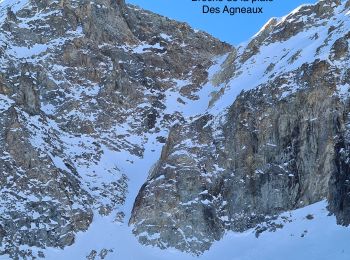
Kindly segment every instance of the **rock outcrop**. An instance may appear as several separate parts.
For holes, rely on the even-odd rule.
[[[197,254],[209,249],[213,242],[222,238],[227,230],[244,231],[282,212],[299,208],[328,198],[330,211],[335,214],[340,224],[349,225],[349,146],[348,142],[349,120],[349,66],[348,37],[350,25],[347,15],[348,7],[338,1],[322,1],[314,5],[305,5],[280,20],[272,20],[246,45],[240,46],[229,55],[213,78],[213,83],[221,88],[215,95],[207,112],[189,122],[177,125],[172,128],[159,160],[150,173],[135,202],[130,224],[141,242],[165,248],[172,247]]]
[[[96,220],[107,219],[124,226],[128,222],[141,243],[162,248],[172,247],[196,254],[204,252],[228,230],[243,231],[283,212],[305,206],[327,198],[330,212],[337,216],[339,224],[350,225],[349,171],[349,36],[350,24],[348,18],[349,4],[338,1],[325,0],[312,5],[304,5],[282,19],[273,19],[247,44],[233,47],[187,25],[126,4],[123,0],[5,0],[0,3],[0,214],[0,254],[15,259],[45,258],[46,248],[63,248],[75,244],[77,232],[88,231]],[[152,168],[136,199],[132,212],[128,209],[134,200],[134,180],[145,175],[162,147],[159,160]],[[86,248],[85,256],[89,259],[104,258],[116,250],[112,248]]]
[[[104,0],[52,1],[23,0],[19,1],[5,1],[0,3],[0,150],[0,205],[1,209],[0,224],[0,253],[15,259],[42,257],[44,249],[48,247],[64,248],[74,243],[76,232],[87,230],[95,216],[112,216],[118,221],[124,222],[125,213],[121,209],[127,194],[129,177],[124,165],[132,165],[135,158],[142,158],[150,135],[157,137],[156,142],[164,142],[168,128],[176,120],[183,120],[184,115],[173,110],[166,102],[169,96],[179,93],[176,103],[180,106],[198,98],[197,93],[208,79],[207,70],[213,63],[216,56],[227,52],[233,48],[202,32],[196,32],[186,24],[177,22],[128,5],[124,1]]]

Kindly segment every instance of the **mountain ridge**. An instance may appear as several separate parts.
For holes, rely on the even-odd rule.
[[[229,230],[244,231],[266,221],[265,217],[297,208],[323,200],[329,194],[330,210],[337,215],[340,224],[348,224],[347,197],[348,164],[347,125],[348,83],[346,77],[346,60],[348,56],[348,3],[328,0],[302,7],[280,21],[272,21],[248,44],[233,47],[189,26],[143,10],[119,0],[73,1],[13,1],[1,1],[0,38],[0,109],[1,115],[0,148],[1,194],[0,253],[14,259],[53,256],[51,248],[61,248],[68,252],[83,234],[101,234],[96,229],[108,231],[106,227],[130,239],[127,221],[142,244],[175,249],[200,255]],[[100,240],[80,253],[89,259],[116,257],[121,248]],[[257,202],[247,209],[242,202],[246,199]],[[286,159],[295,160],[291,165],[283,165]],[[111,241],[116,238],[119,234],[108,234]],[[304,174],[308,170],[322,174]],[[304,55],[311,50],[316,56]],[[309,14],[313,21],[303,20]],[[333,29],[330,17],[336,21]],[[245,181],[250,182],[243,191]],[[263,191],[264,197],[257,195]]]
[[[2,186],[2,241],[1,253],[13,258],[34,257],[47,247],[64,247],[74,244],[76,232],[87,230],[96,216],[113,215],[117,223],[123,221],[127,212],[123,212],[130,177],[139,175],[128,170],[134,162],[144,156],[145,146],[150,140],[158,145],[165,138],[167,126],[174,120],[182,120],[182,115],[163,105],[162,100],[169,98],[178,91],[182,91],[180,107],[196,98],[197,87],[190,85],[192,81],[206,81],[205,69],[212,63],[211,58],[230,47],[203,33],[196,33],[186,25],[128,6],[119,1],[6,1],[1,3],[7,11],[0,30],[1,48],[1,98],[2,102],[1,161],[0,166],[3,173]],[[154,127],[158,119],[165,126],[161,129]],[[203,64],[192,73],[195,63]],[[141,22],[153,21],[147,28]],[[29,245],[29,250],[20,250],[24,245]],[[125,22],[126,12],[131,19]],[[156,30],[158,25],[162,28],[162,33]],[[209,47],[218,47],[212,53]],[[191,34],[191,42],[186,38]],[[178,63],[188,64],[180,67]],[[35,247],[43,250],[31,250]]]
[[[137,197],[131,220],[135,232],[141,242],[165,248],[169,246],[197,254],[209,249],[213,241],[221,239],[227,230],[239,232],[249,229],[266,220],[265,217],[312,204],[327,198],[330,204],[330,210],[335,213],[340,224],[348,225],[346,218],[348,195],[346,185],[348,169],[346,155],[342,156],[340,152],[347,154],[348,97],[347,68],[349,17],[348,5],[339,1],[321,1],[313,5],[302,6],[280,20],[272,20],[249,42],[236,48],[221,64],[221,69],[214,77],[214,83],[220,87],[205,114],[188,123],[179,124],[172,128],[160,159]],[[158,216],[152,212],[162,212]]]

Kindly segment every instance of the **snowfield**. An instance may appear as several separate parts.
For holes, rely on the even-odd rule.
[[[111,217],[99,217],[94,220],[88,232],[78,234],[75,245],[64,250],[50,249],[46,250],[47,259],[51,260],[62,259],[84,259],[94,247],[98,253],[103,249],[110,249],[114,251],[109,253],[105,259],[113,259],[134,260],[138,259],[147,260],[213,260],[217,259],[224,260],[252,260],[256,259],[271,260],[278,260],[283,259],[287,260],[304,259],[327,260],[331,259],[340,260],[348,260],[350,256],[350,248],[348,244],[350,240],[350,233],[348,228],[336,225],[335,216],[328,216],[326,200],[291,212],[282,214],[277,221],[285,226],[275,232],[264,232],[256,239],[255,230],[249,230],[243,233],[230,232],[220,241],[215,243],[210,250],[198,257],[185,254],[173,249],[163,250],[153,247],[148,247],[140,245],[127,226],[114,223]],[[283,217],[288,218],[291,222],[284,223]],[[308,219],[310,215],[314,219]]]
[[[39,116],[32,116],[18,110],[19,115],[30,131],[32,146],[49,155],[57,168],[70,172],[64,162],[67,158],[75,162],[74,167],[89,191],[97,198],[100,194],[91,190],[120,179],[123,173],[128,177],[128,189],[125,203],[108,216],[102,216],[95,210],[93,222],[86,232],[78,232],[74,245],[61,249],[45,249],[21,246],[23,250],[43,251],[46,259],[52,260],[63,259],[68,260],[85,259],[96,254],[96,259],[145,260],[217,260],[282,260],[308,259],[327,260],[350,260],[350,228],[337,225],[335,216],[329,215],[326,200],[289,212],[284,213],[274,222],[284,227],[265,231],[257,237],[255,228],[242,233],[227,232],[222,240],[215,242],[210,250],[199,256],[187,254],[171,248],[164,250],[154,247],[141,245],[132,233],[132,228],[128,224],[134,201],[149,172],[160,157],[162,145],[155,139],[160,136],[166,137],[169,131],[156,122],[161,132],[134,136],[131,128],[132,120],[136,120],[132,115],[122,124],[112,126],[109,132],[99,137],[84,135],[78,137],[64,132],[55,120],[45,121]],[[207,112],[220,118],[237,97],[241,91],[246,91],[267,82],[273,77],[296,69],[306,62],[311,62],[317,59],[328,59],[323,53],[329,54],[332,45],[346,30],[350,30],[349,13],[342,12],[343,5],[336,9],[337,15],[325,24],[320,22],[320,26],[302,32],[281,43],[277,42],[261,47],[260,52],[249,59],[241,66],[233,78],[228,83],[213,87],[212,79],[222,68],[228,54],[218,57],[208,72],[210,81],[197,92],[198,100],[192,100],[183,96],[179,91],[183,86],[193,83],[183,79],[172,79],[173,88],[164,92],[167,107],[163,114],[172,114],[179,113],[191,121]],[[67,41],[83,35],[82,27],[78,27],[76,31],[67,32],[67,37],[45,44],[28,47],[9,45],[7,52],[9,56],[35,63],[46,57],[42,55]],[[115,133],[128,135],[123,141],[128,144],[144,148],[144,153],[142,158],[126,150],[118,150],[102,145],[99,151],[101,155],[95,160],[75,159],[86,153],[93,154],[97,151],[95,144],[113,140]],[[6,15],[7,6],[15,12],[28,4],[28,0],[0,0],[0,25]],[[91,100],[100,92],[100,85],[78,88],[66,97],[78,101],[82,95],[91,96]],[[143,44],[132,46],[124,45],[120,47],[131,53],[141,54],[164,49],[158,44]],[[0,93],[0,113],[9,109],[15,101]],[[50,115],[55,113],[56,107],[50,104],[41,104],[42,112]],[[220,88],[225,93],[208,109],[213,92],[219,92]],[[333,25],[337,26],[341,24],[347,24],[329,38],[327,29]],[[56,147],[48,145],[47,140],[53,130],[57,137]],[[348,94],[349,85],[338,86],[340,96],[346,98]],[[291,86],[281,98],[284,98],[303,86]],[[116,212],[125,212],[124,222],[116,221]],[[55,149],[62,148],[65,152],[64,157],[55,156]],[[246,44],[238,46],[238,55],[243,55]],[[161,37],[168,41],[173,37],[162,32]],[[319,53],[318,48],[326,39],[328,43]],[[74,112],[75,116],[86,117],[86,113]],[[2,39],[0,34],[0,43],[7,43],[7,38]],[[276,64],[271,71],[266,72],[271,64]],[[94,121],[95,117],[92,113],[87,119]],[[110,198],[106,198],[101,204],[108,203]],[[309,37],[317,33],[317,40]],[[57,65],[55,69],[59,71],[64,69]],[[8,256],[0,256],[0,259],[9,259]],[[24,26],[29,21],[22,21]],[[280,24],[287,18],[282,18]]]

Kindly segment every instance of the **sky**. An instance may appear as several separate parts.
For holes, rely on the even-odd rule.
[[[134,4],[143,8],[179,21],[186,22],[196,29],[199,29],[207,32],[223,41],[236,45],[240,43],[248,40],[272,17],[281,17],[287,14],[302,4],[309,3],[315,3],[317,0],[230,0],[201,0],[197,1],[189,0],[126,0],[126,2]],[[231,15],[222,12],[226,4],[229,7],[244,7],[262,8],[263,14],[237,14]],[[208,13],[204,14],[202,9],[203,5],[220,8],[220,13],[216,13],[212,14]],[[254,4],[250,1],[256,1]]]

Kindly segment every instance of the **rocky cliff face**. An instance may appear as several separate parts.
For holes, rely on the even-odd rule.
[[[349,42],[350,36],[349,4],[338,1],[321,1],[314,5],[304,5],[282,19],[272,19],[248,44],[240,46],[226,55],[220,70],[210,79],[217,87],[206,113],[184,123],[178,124],[172,128],[159,160],[150,173],[148,179],[138,194],[130,221],[137,236],[142,243],[155,245],[162,248],[171,247],[198,254],[208,249],[215,240],[221,239],[227,230],[244,231],[284,211],[299,208],[327,198],[330,211],[336,215],[340,224],[349,225],[349,146],[348,142],[349,120]]]
[[[188,26],[125,4],[124,1],[105,0],[87,1],[22,0],[16,1],[5,0],[0,3],[0,147],[0,209],[0,254],[5,254],[14,259],[44,257],[42,250],[48,247],[64,248],[74,243],[76,232],[88,230],[93,219],[100,215],[111,215],[118,222],[123,222],[126,213],[122,209],[128,189],[130,173],[124,170],[138,158],[143,158],[146,144],[151,141],[160,147],[167,135],[167,130],[174,121],[184,122],[184,115],[171,107],[182,107],[196,99],[208,77],[207,69],[214,63],[214,58],[229,51],[231,47],[202,32],[196,32]]]
[[[340,224],[349,225],[349,98],[349,4],[329,0],[301,7],[282,19],[273,19],[247,44],[234,48],[188,26],[126,4],[123,0],[17,0],[5,0],[0,3],[0,204],[0,254],[15,259],[45,257],[46,248],[65,248],[75,243],[77,232],[90,230],[93,221],[112,218],[113,225],[129,223],[141,243],[165,248],[172,247],[198,255],[206,250],[228,230],[243,231],[284,211],[298,208],[328,198],[330,211],[336,215]],[[105,258],[113,248],[89,248],[85,255],[89,259]],[[129,204],[134,202],[134,191],[157,159],[137,197],[132,212]],[[157,152],[163,147],[159,158]]]

